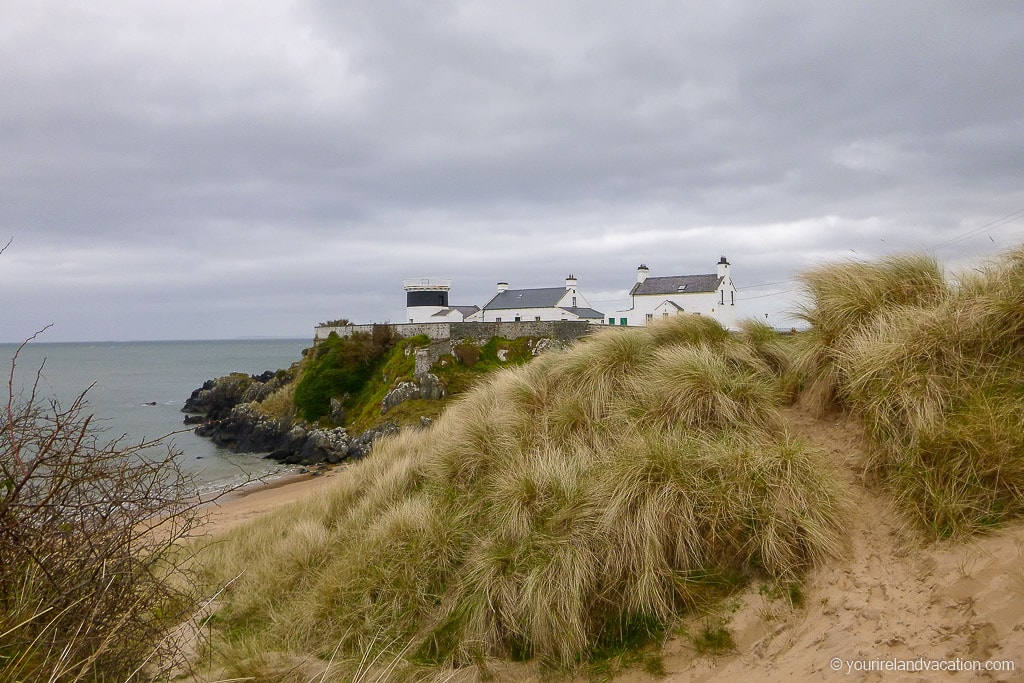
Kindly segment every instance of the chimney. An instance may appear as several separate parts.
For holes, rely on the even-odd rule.
[[[641,264],[637,269],[637,275],[636,282],[641,285],[647,278],[649,274],[649,269],[645,264]]]
[[[572,273],[565,279],[565,286],[567,290],[576,288],[577,284],[577,279]]]
[[[721,278],[729,275],[729,269],[730,265],[725,256],[722,256],[719,261],[717,265],[717,276]]]
[[[500,293],[506,291],[510,285],[506,282],[498,282],[497,285],[497,292]]]

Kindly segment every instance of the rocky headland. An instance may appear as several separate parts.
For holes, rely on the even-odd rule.
[[[354,436],[342,427],[327,428],[309,424],[302,420],[270,417],[256,407],[257,403],[281,387],[288,379],[280,372],[268,371],[260,375],[234,374],[206,381],[203,386],[194,390],[181,409],[186,413],[185,424],[195,424],[195,434],[210,439],[217,445],[235,452],[266,453],[266,457],[286,464],[309,465],[325,463],[336,464],[346,460],[362,458],[369,453],[375,440],[380,436],[397,432],[399,428],[394,422],[388,421]]]

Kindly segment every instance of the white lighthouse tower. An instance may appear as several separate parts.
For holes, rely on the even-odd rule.
[[[451,287],[452,279],[445,277],[428,277],[424,278],[407,278],[403,280],[403,286],[407,295],[406,319],[410,323],[421,323],[432,322],[431,317],[435,314],[449,308],[448,296]]]

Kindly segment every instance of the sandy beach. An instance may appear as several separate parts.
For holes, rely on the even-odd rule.
[[[344,466],[324,468],[303,473],[290,474],[266,481],[256,481],[222,496],[215,501],[208,504],[205,509],[207,517],[200,531],[205,534],[217,535],[225,532],[240,524],[250,521],[279,507],[300,499],[332,483],[337,476],[342,476],[345,470]]]

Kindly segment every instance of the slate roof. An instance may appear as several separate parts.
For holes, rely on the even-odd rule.
[[[446,317],[454,310],[460,311],[465,318],[481,310],[478,306],[472,305],[470,306],[451,306],[453,307],[443,309],[432,315],[432,317]]]
[[[567,307],[560,307],[561,309],[574,314],[581,318],[590,319],[603,319],[604,314],[591,308]]]
[[[567,290],[563,287],[553,287],[535,289],[507,290],[497,293],[483,308],[487,310],[530,308],[548,308],[555,307],[565,294]]]
[[[700,274],[695,275],[656,277],[649,277],[642,283],[637,283],[630,292],[631,295],[657,295],[699,293],[715,292],[723,279],[716,274]]]

